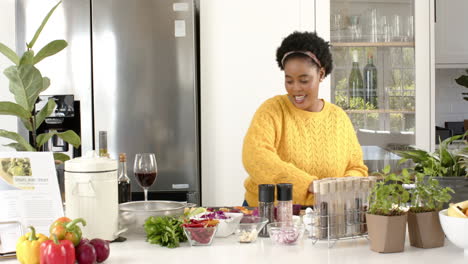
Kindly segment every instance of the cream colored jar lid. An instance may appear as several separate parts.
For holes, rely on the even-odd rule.
[[[116,171],[118,167],[117,161],[106,157],[101,157],[97,155],[95,151],[88,151],[85,156],[66,161],[65,164],[65,171],[68,172],[86,173],[99,172]]]

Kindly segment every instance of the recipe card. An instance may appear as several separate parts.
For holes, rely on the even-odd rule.
[[[35,226],[36,232],[48,235],[49,231],[49,225],[55,220],[64,215],[53,155],[51,152],[0,152],[0,255],[14,252],[16,241],[23,231],[28,232],[27,226]],[[15,225],[11,223],[20,223]]]

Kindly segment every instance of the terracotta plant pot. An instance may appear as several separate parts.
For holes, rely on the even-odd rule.
[[[408,212],[408,228],[411,246],[422,248],[435,248],[444,246],[445,237],[439,219],[439,215],[437,211],[433,212],[417,213]]]
[[[406,226],[407,216],[406,214],[399,216],[385,216],[369,214],[366,214],[368,233],[370,241],[370,250],[381,253],[389,253],[402,252],[404,248],[406,232]]]

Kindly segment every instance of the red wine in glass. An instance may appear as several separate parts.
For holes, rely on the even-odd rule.
[[[136,171],[135,176],[139,183],[141,187],[150,187],[154,182],[156,178],[157,174],[156,172],[137,172]]]
[[[146,202],[148,199],[148,190],[151,185],[154,184],[157,174],[157,165],[156,158],[154,153],[139,153],[135,155],[134,173],[136,178],[139,185],[143,188],[145,200]]]

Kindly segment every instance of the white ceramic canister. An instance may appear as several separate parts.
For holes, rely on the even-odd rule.
[[[98,156],[94,151],[88,153],[83,157],[73,159],[65,162],[65,180],[66,216],[72,219],[79,218],[84,218],[88,224],[82,228],[83,236],[89,239],[98,238],[109,240],[113,240],[121,233],[118,229],[118,191],[117,172],[118,164],[116,160]]]

